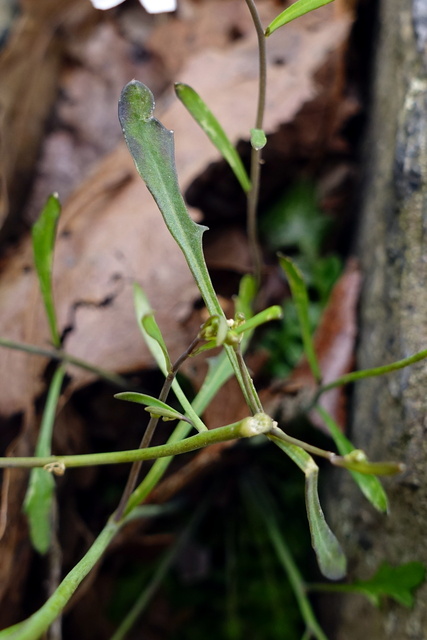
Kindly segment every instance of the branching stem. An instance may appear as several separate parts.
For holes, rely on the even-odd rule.
[[[173,382],[180,367],[185,361],[197,348],[203,341],[197,336],[189,346],[187,350],[179,357],[173,365],[166,378],[159,396],[159,400],[163,402],[166,401]],[[143,460],[140,460],[133,463],[127,482],[118,507],[114,516],[116,521],[120,521],[130,496],[135,488],[142,466]],[[144,449],[149,447],[151,441],[160,417],[152,415],[140,443],[139,448]]]

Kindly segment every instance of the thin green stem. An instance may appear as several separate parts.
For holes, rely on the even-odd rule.
[[[253,382],[248,370],[245,362],[239,345],[235,350],[237,358],[237,361],[245,387],[247,396],[250,400],[251,403],[250,408],[254,414],[263,411],[263,408],[259,397],[254,388]]]
[[[379,376],[401,369],[427,358],[427,349],[408,357],[390,364],[368,369],[352,372],[341,377],[327,384],[320,387],[312,404],[316,404],[318,399],[321,395],[334,388],[357,381],[357,380]]]
[[[62,350],[50,349],[13,341],[4,338],[0,338],[0,347],[16,350],[35,355],[43,356],[56,361],[63,362],[73,365],[93,373],[98,377],[103,379],[120,388],[129,389],[129,382],[123,377],[98,367],[78,358],[64,352]]]
[[[330,461],[336,461],[339,456],[335,453],[331,451],[324,450],[288,435],[284,432],[278,427],[272,427],[268,437],[272,440],[280,440],[293,445],[299,447],[307,452],[317,456],[325,458]]]
[[[200,433],[181,441],[143,449],[69,456],[21,457],[10,457],[0,458],[0,468],[23,468],[46,467],[51,471],[63,472],[66,468],[71,468],[98,465],[129,463],[140,460],[149,460],[176,455],[189,452],[217,443],[245,437],[244,430],[245,419],[235,423]]]
[[[181,365],[190,357],[193,352],[199,345],[201,341],[199,337],[196,337],[185,352],[181,355],[173,365],[166,378],[159,396],[160,401],[165,402],[167,398],[177,373]],[[128,501],[136,485],[143,463],[143,459],[133,463],[128,479],[117,509],[115,516],[116,521],[120,521]],[[152,415],[142,438],[139,448],[144,449],[148,448],[153,436],[159,420],[158,416]]]
[[[257,282],[260,282],[262,269],[262,257],[258,239],[257,224],[257,211],[259,198],[260,178],[260,173],[262,157],[261,149],[251,148],[251,167],[250,172],[251,188],[247,196],[247,230],[249,242],[253,258],[255,275]],[[257,35],[258,42],[259,62],[259,72],[258,99],[255,126],[256,129],[262,129],[264,116],[266,96],[267,71],[266,56],[266,41],[263,27],[255,4],[253,0],[245,0],[251,15]]]

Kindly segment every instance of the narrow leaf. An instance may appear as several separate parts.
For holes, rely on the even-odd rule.
[[[311,456],[298,446],[284,441],[269,434],[268,437],[291,458],[304,473],[306,478],[306,507],[311,536],[312,545],[315,552],[320,570],[327,577],[332,580],[342,579],[346,572],[346,559],[339,543],[327,523],[320,504],[317,487],[318,481],[318,467]]]
[[[163,415],[174,416],[170,419],[182,419],[182,415],[172,407],[160,400],[152,396],[136,392],[122,392],[115,394],[115,398],[122,400],[144,405],[150,408],[150,414],[154,410],[158,409],[159,411],[166,412],[168,414],[160,413],[157,415]]]
[[[283,314],[280,306],[275,305],[268,308],[257,314],[251,318],[240,325],[233,328],[233,331],[237,334],[245,333],[245,332],[254,330],[256,328],[268,322],[276,320],[281,319]]]
[[[52,194],[48,199],[37,221],[33,226],[32,231],[32,240],[34,256],[34,260],[44,304],[49,324],[53,345],[58,348],[60,345],[60,338],[57,326],[56,317],[53,299],[52,284],[52,273],[53,255],[57,223],[60,215],[61,209],[60,203],[57,194]]]
[[[334,0],[298,0],[294,3],[276,17],[265,30],[265,36],[267,37],[282,26],[294,20],[299,17],[332,2]]]
[[[30,536],[33,546],[40,554],[44,554],[48,551],[51,539],[52,513],[55,485],[53,475],[43,469],[37,468],[31,471],[29,483],[24,503],[24,510],[27,515],[30,531]],[[43,457],[51,455],[51,442],[57,404],[66,370],[61,366],[56,371],[51,382],[40,428],[40,432],[34,456]]]
[[[147,314],[142,316],[140,320],[145,331],[147,335],[155,341],[161,349],[164,356],[167,371],[170,371],[172,369],[172,365],[167,348],[160,330],[156,321],[154,317],[154,313],[151,312]]]
[[[196,91],[187,85],[182,83],[175,83],[175,89],[176,95],[224,158],[232,170],[244,191],[247,192],[251,189],[251,184],[245,168],[239,155],[223,129],[216,118]]]
[[[366,475],[353,471],[349,472],[363,494],[379,512],[388,512],[388,503],[387,496],[378,478],[372,475]],[[340,454],[344,456],[350,453],[356,448],[353,445],[342,432],[328,412],[323,407],[317,406],[316,410],[322,418],[329,431],[332,438]]]
[[[144,339],[152,355],[158,366],[165,376],[168,374],[169,370],[166,364],[170,362],[169,356],[165,356],[166,345],[156,322],[156,325],[160,334],[160,340],[154,337],[149,335],[140,319],[152,315],[154,313],[144,292],[138,284],[134,284],[134,304],[139,325]],[[195,428],[199,431],[205,431],[207,428],[194,409],[181,388],[177,379],[175,378],[172,384],[172,388],[176,396]]]
[[[195,223],[190,217],[179,189],[174,156],[173,133],[165,128],[153,115],[154,107],[154,99],[150,90],[140,82],[132,81],[123,89],[119,103],[119,116],[124,136],[137,168],[162,213],[165,222],[171,234],[181,249],[192,273],[210,315],[224,315],[214,290],[204,258],[202,246],[202,237],[206,227]],[[225,345],[225,349],[248,405],[254,412],[259,409],[254,400],[257,396],[251,379],[246,385],[242,374],[236,354],[232,346]]]
[[[257,286],[255,278],[247,273],[240,281],[238,294],[234,300],[236,314],[242,314],[247,320],[253,316],[253,305],[257,291]]]
[[[321,507],[318,495],[318,469],[316,465],[312,471],[306,474],[306,505],[311,535],[312,545],[315,551],[320,569],[323,575],[331,580],[338,580],[344,577],[346,573],[346,559],[341,547],[337,539],[329,527],[327,523]]]
[[[302,276],[299,270],[289,258],[279,255],[280,264],[287,277],[297,312],[299,320],[305,355],[309,364],[314,377],[317,381],[321,381],[321,373],[314,347],[309,320],[309,301],[306,287]]]

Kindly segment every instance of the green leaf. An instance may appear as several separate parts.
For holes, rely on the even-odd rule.
[[[306,473],[306,504],[312,542],[312,545],[315,551],[320,569],[323,575],[331,580],[338,580],[344,577],[346,573],[346,558],[337,539],[329,527],[327,523],[321,507],[318,495],[318,470],[317,465],[314,465],[312,471]]]
[[[43,469],[36,468],[31,471],[29,483],[24,502],[24,510],[27,515],[30,531],[30,536],[33,547],[41,554],[45,554],[48,550],[50,545],[52,532],[52,512],[55,484],[52,474]],[[34,456],[43,457],[51,455],[51,440],[57,405],[65,373],[64,367],[60,366],[55,372],[50,385],[42,420],[37,444]]]
[[[154,311],[142,316],[140,321],[147,335],[155,341],[161,349],[164,356],[167,371],[170,371],[172,369],[172,365],[167,348],[160,330],[156,321],[154,317]]]
[[[311,456],[300,447],[282,440],[268,433],[268,438],[284,451],[305,474],[306,481],[305,488],[307,513],[311,536],[312,545],[315,552],[320,570],[327,577],[332,580],[338,580],[345,576],[346,570],[346,558],[337,539],[329,527],[327,523],[321,507],[318,495],[318,467]]]
[[[27,515],[30,533],[31,542],[35,550],[39,553],[43,555],[47,552],[50,546],[52,531],[52,511],[53,497],[55,489],[55,482],[52,474],[42,468],[36,468],[31,471],[29,486],[26,495],[24,505],[24,510]]]
[[[388,512],[388,503],[387,496],[378,478],[372,475],[365,475],[355,471],[350,471],[351,475],[363,494],[379,512]],[[355,448],[343,433],[333,419],[326,410],[317,405],[316,410],[322,418],[329,431],[337,449],[342,456],[344,456],[352,452]]]
[[[250,130],[251,138],[251,146],[257,151],[263,149],[267,142],[267,139],[265,133],[262,129],[256,129],[254,128]]]
[[[321,373],[314,347],[310,326],[309,317],[309,301],[306,287],[300,271],[293,263],[290,258],[279,255],[280,264],[287,276],[293,299],[297,310],[304,347],[304,351],[314,377],[317,381],[321,381]]]
[[[267,37],[279,28],[301,16],[332,2],[334,0],[298,0],[276,17],[265,30],[265,36]]]
[[[268,322],[280,319],[282,318],[282,310],[280,306],[275,305],[268,308],[257,314],[251,318],[245,321],[241,324],[233,328],[234,332],[239,335],[248,331],[252,331],[256,328]]]
[[[147,318],[154,313],[144,292],[138,284],[134,284],[134,304],[139,325],[144,339],[154,359],[162,372],[166,376],[171,368],[170,360],[163,337],[157,324],[156,328],[151,336],[146,330],[141,318]],[[195,428],[199,431],[205,431],[207,428],[192,407],[180,385],[176,377],[172,383],[172,388],[176,396]],[[154,328],[151,322],[149,329]]]
[[[251,184],[245,168],[239,155],[218,121],[206,104],[194,89],[183,83],[175,83],[175,89],[176,95],[224,158],[229,165],[242,188],[246,193],[250,190]]]
[[[154,99],[150,90],[140,82],[134,80],[126,85],[122,92],[119,104],[119,116],[124,136],[139,173],[145,182],[160,210],[168,229],[182,251],[192,273],[210,315],[224,315],[214,290],[204,258],[202,246],[202,235],[207,228],[194,222],[189,215],[180,191],[175,167],[173,133],[165,128],[153,115],[154,107]],[[244,381],[236,354],[232,346],[225,345],[225,349],[248,405],[254,413],[258,410],[258,403],[253,400],[258,398],[251,379]]]
[[[60,338],[57,326],[56,317],[53,299],[52,284],[52,273],[53,255],[57,224],[61,210],[61,206],[57,194],[52,194],[48,199],[37,221],[33,226],[32,231],[32,240],[34,256],[34,260],[44,304],[49,324],[52,341],[55,347],[60,347]]]
[[[257,284],[255,278],[247,273],[240,281],[238,294],[234,300],[236,314],[242,314],[247,319],[251,318],[253,314],[253,305],[257,291]]]
[[[152,396],[136,392],[121,392],[114,395],[115,398],[122,400],[144,405],[149,409],[149,413],[176,420],[179,420],[183,418],[182,414],[164,402]]]
[[[380,606],[382,597],[389,597],[406,607],[412,607],[414,603],[414,591],[425,581],[426,569],[424,565],[418,562],[411,562],[395,567],[385,562],[379,568],[375,575],[371,579],[364,581],[356,581],[347,585],[334,585],[334,590],[339,591],[360,593],[366,596],[375,606]]]

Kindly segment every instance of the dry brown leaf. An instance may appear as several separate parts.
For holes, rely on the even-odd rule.
[[[90,5],[83,0],[65,0],[60,3],[50,0],[22,0],[21,5],[21,13],[15,22],[5,48],[0,55],[0,74],[2,85],[0,100],[0,136],[1,146],[0,169],[0,227],[7,225],[3,232],[8,232],[15,222],[9,216],[16,216],[25,201],[30,180],[48,116],[51,110],[56,90],[58,72],[63,46],[63,40],[59,35],[59,26],[63,32],[90,13],[94,13]]]
[[[152,366],[153,362],[140,336],[133,309],[132,286],[134,280],[141,283],[151,301],[173,357],[177,357],[193,339],[181,327],[198,293],[183,257],[168,232],[148,192],[136,172],[127,150],[122,145],[76,194],[65,208],[60,224],[55,256],[54,285],[57,313],[61,330],[69,328],[64,347],[68,352],[109,370],[128,371]],[[0,287],[1,307],[6,311],[2,314],[0,334],[14,340],[34,343],[45,346],[49,343],[47,327],[37,291],[36,279],[31,264],[32,259],[30,242],[26,240],[4,266]],[[2,414],[7,415],[21,411],[24,396],[36,397],[43,388],[42,375],[46,362],[42,359],[2,349],[2,366],[0,372],[0,405]],[[73,369],[73,384],[78,387],[94,377],[90,373]],[[35,371],[30,370],[29,363],[33,364]]]

